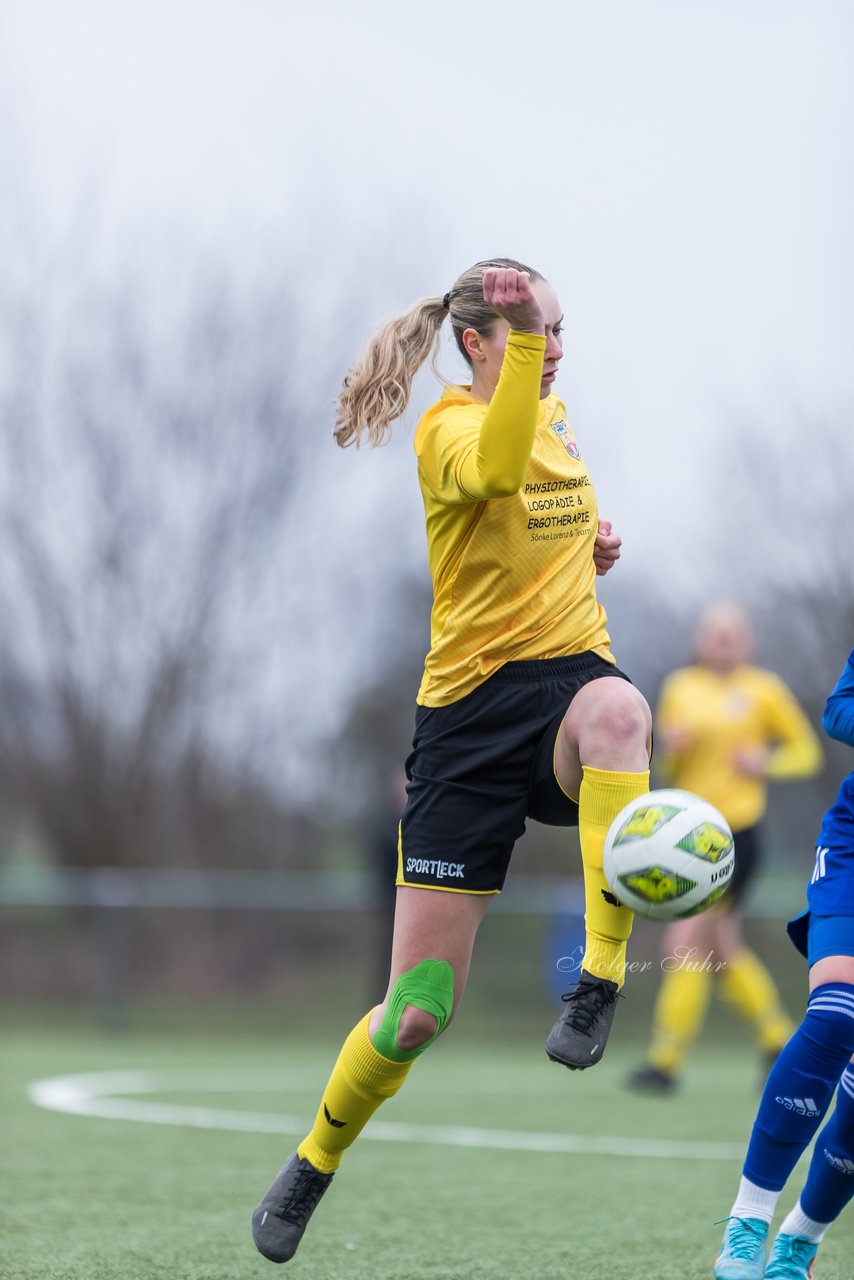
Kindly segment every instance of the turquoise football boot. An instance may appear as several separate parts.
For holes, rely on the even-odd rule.
[[[765,1272],[765,1280],[812,1280],[814,1261],[818,1247],[816,1243],[802,1237],[788,1235],[780,1232],[774,1242]]]
[[[716,1280],[764,1280],[766,1243],[769,1229],[767,1223],[759,1219],[730,1217],[727,1222],[721,1251],[715,1263],[714,1274]]]

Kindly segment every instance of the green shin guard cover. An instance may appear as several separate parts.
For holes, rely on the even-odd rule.
[[[375,1049],[385,1058],[400,1063],[411,1061],[425,1050],[442,1032],[450,1017],[453,1008],[454,974],[452,966],[446,961],[425,960],[399,976],[392,987],[380,1028],[371,1038]],[[413,1049],[402,1049],[397,1043],[402,1013],[409,1004],[435,1017],[437,1024],[436,1032],[425,1044]]]

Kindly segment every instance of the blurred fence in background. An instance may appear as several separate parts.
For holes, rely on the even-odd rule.
[[[309,1008],[357,1011],[382,997],[390,947],[391,899],[378,896],[369,874],[248,871],[131,870],[118,868],[52,868],[36,873],[0,873],[0,1002],[8,1009],[86,1017],[115,1032],[128,1028],[139,1005],[196,1017],[205,1009],[228,1009],[275,1026],[304,1015]],[[582,937],[583,889],[581,878],[511,874],[506,891],[496,899],[482,929],[468,1001],[492,1010],[498,1018],[546,1009],[572,982]],[[781,918],[798,909],[804,881],[798,868],[762,880],[748,908],[749,921],[789,960]],[[638,1013],[652,999],[661,928],[638,920],[631,953],[645,968],[634,1003]]]

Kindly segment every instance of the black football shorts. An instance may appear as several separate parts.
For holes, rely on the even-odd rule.
[[[589,651],[577,655],[505,664],[477,688],[454,703],[439,707],[417,706],[413,749],[407,760],[407,802],[400,824],[397,884],[479,894],[498,893],[502,888],[515,842],[524,832],[527,817],[554,826],[577,826],[579,804],[558,785],[554,769],[554,751],[560,724],[576,692],[590,681],[606,677],[628,678],[618,667]]]
[[[733,832],[734,850],[734,870],[726,891],[715,905],[714,909],[720,912],[740,906],[748,889],[757,876],[762,860],[761,832],[759,826],[752,826]]]

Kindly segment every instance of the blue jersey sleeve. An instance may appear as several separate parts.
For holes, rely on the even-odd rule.
[[[854,746],[854,651],[852,651],[845,668],[827,701],[822,719],[822,727],[829,736],[848,745]]]

